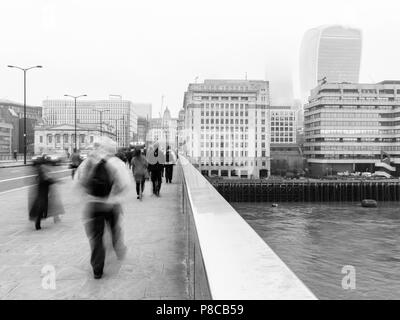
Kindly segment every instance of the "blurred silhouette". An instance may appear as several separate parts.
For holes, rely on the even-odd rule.
[[[141,149],[137,148],[139,149],[135,149],[134,157],[132,158],[131,163],[131,167],[136,184],[137,199],[142,199],[143,191],[144,191],[145,181],[148,175],[148,169],[147,171],[148,164],[146,159],[142,154]]]
[[[95,142],[93,152],[82,162],[77,171],[75,180],[78,186],[83,187],[87,194],[88,198],[85,213],[85,230],[90,242],[91,250],[91,263],[93,270],[95,279],[100,279],[103,274],[105,255],[105,250],[103,242],[103,237],[105,225],[109,227],[111,234],[113,247],[119,260],[123,259],[127,250],[123,240],[122,229],[120,223],[122,211],[121,203],[122,199],[129,187],[131,182],[129,171],[122,161],[116,155],[116,143],[108,137],[99,137],[97,142]]]
[[[117,157],[127,165],[127,157],[126,152],[124,148],[122,148],[117,151],[116,156]]]
[[[165,173],[166,183],[172,183],[173,171],[173,167],[176,163],[176,158],[174,153],[171,149],[170,146],[167,146],[167,149],[165,157]]]
[[[75,172],[81,163],[82,161],[80,153],[75,147],[74,150],[71,156],[71,161],[70,168],[72,169],[71,174],[72,174],[72,178],[74,178]]]
[[[151,179],[153,187],[153,194],[159,197],[161,186],[162,180],[162,176],[164,169],[165,159],[165,155],[160,147],[158,141],[152,146],[150,147],[147,153],[148,169],[151,175]]]
[[[41,220],[51,216],[54,218],[54,224],[60,221],[59,215],[64,213],[64,210],[55,187],[56,180],[50,177],[49,173],[49,169],[44,159],[35,162],[34,169],[37,175],[36,179],[38,184],[32,190],[29,201],[29,219],[35,222],[36,231],[41,229]]]

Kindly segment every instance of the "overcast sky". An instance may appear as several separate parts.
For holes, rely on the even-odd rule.
[[[0,0],[0,40],[0,97],[23,102],[23,84],[22,71],[7,68],[8,63],[24,67],[41,64],[44,68],[29,71],[27,81],[27,104],[41,105],[42,100],[47,98],[62,98],[65,93],[75,95],[86,93],[90,99],[106,99],[111,94],[117,94],[134,102],[149,102],[153,104],[153,117],[160,112],[161,96],[165,95],[164,101],[175,117],[182,106],[183,94],[187,87],[198,76],[200,81],[209,78],[244,78],[247,71],[248,79],[268,79],[290,78],[294,80],[294,90],[297,95],[299,48],[304,32],[310,28],[324,24],[343,24],[360,28],[363,32],[363,47],[360,82],[376,82],[386,79],[400,79],[400,4],[398,0],[334,0],[327,1],[315,0],[259,0],[236,1],[232,0],[166,0],[154,1],[94,0]]]

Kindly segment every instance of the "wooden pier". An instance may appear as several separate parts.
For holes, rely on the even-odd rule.
[[[228,202],[350,202],[359,202],[365,199],[372,199],[385,202],[400,200],[400,182],[396,181],[344,181],[294,182],[289,181],[279,182],[256,181],[252,182],[233,182],[220,180],[211,183]]]

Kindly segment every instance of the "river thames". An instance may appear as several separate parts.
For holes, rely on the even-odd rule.
[[[230,203],[289,267],[309,288],[319,299],[400,299],[400,203],[380,203],[377,208],[364,208],[356,203],[280,203],[278,207],[271,207],[271,203]],[[355,289],[342,289],[342,280],[346,274],[342,273],[342,268],[349,265],[355,267]]]

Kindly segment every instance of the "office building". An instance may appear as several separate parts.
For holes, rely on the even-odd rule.
[[[320,176],[334,174],[338,172],[368,172],[382,171],[382,166],[390,171],[390,175],[398,175],[400,166],[400,81],[384,81],[374,84],[324,83],[312,90],[309,103],[305,105],[305,132],[304,153],[307,159],[308,168],[313,176]],[[382,164],[382,154],[387,154],[390,159],[390,165]]]
[[[11,151],[17,150],[18,153],[24,153],[24,138],[23,134],[24,126],[24,105],[20,103],[3,99],[0,99],[0,119],[2,119],[4,123],[10,124],[12,127],[11,146]],[[29,154],[33,153],[34,149],[33,142],[34,144],[34,126],[41,120],[42,116],[42,108],[35,106],[26,106],[26,123],[27,145],[27,153]]]
[[[150,120],[152,117],[152,104],[150,103],[138,103],[134,102],[132,104],[134,112],[136,113],[138,117],[141,117]]]
[[[326,78],[326,82],[346,82],[357,83],[359,79],[361,57],[362,45],[362,35],[360,30],[358,29],[336,25],[328,25],[311,29],[306,32],[302,41],[300,55],[300,87],[303,101],[309,96],[310,90],[317,86],[319,80]]]
[[[105,125],[112,126],[116,137],[116,142],[119,147],[127,147],[131,141],[137,141],[137,117],[131,102],[126,100],[113,99],[107,100],[91,100],[77,99],[77,124],[97,124],[100,132]],[[66,99],[62,100],[43,100],[43,119],[47,125],[63,125],[65,124],[74,125],[74,117],[75,111],[73,99]]]
[[[232,176],[254,178],[269,176],[270,171],[269,146],[270,137],[269,98],[269,81],[255,80],[205,80],[204,83],[195,83],[189,84],[188,89],[184,96],[185,124],[185,152],[193,164],[198,167],[204,175]]]
[[[298,111],[295,107],[287,106],[271,106],[270,116],[271,118],[271,140],[270,147],[271,169],[271,174],[283,176],[293,172],[300,173],[303,171],[303,159],[301,149],[297,142],[298,131],[297,124],[297,117]]]
[[[13,126],[10,124],[0,121],[0,155],[8,155],[12,154],[13,151],[12,146],[12,138]]]
[[[178,148],[179,152],[184,152],[185,136],[185,110],[183,109],[181,109],[178,114],[177,128],[178,144]]]
[[[150,128],[150,119],[149,119],[139,116],[137,121],[138,131],[137,138],[137,142],[141,142],[146,143],[150,142],[148,136],[148,135]]]

